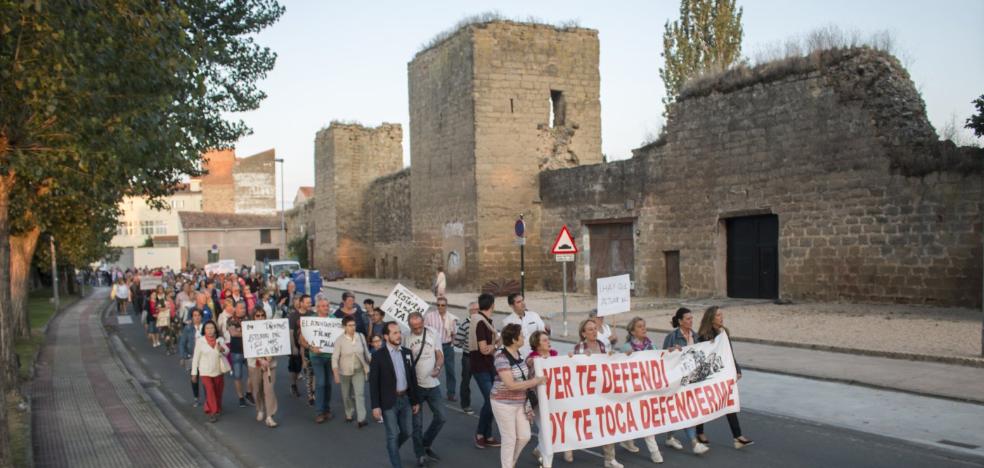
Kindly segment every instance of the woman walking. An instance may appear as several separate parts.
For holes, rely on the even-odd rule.
[[[247,407],[247,393],[245,393],[243,380],[248,378],[247,363],[244,353],[243,346],[242,322],[247,320],[246,313],[246,306],[244,302],[238,302],[235,307],[235,311],[233,317],[228,320],[225,334],[225,338],[229,345],[230,357],[234,387],[239,400],[239,407]]]
[[[203,336],[203,316],[201,310],[196,308],[191,310],[191,318],[190,323],[186,323],[181,333],[178,346],[181,359],[181,365],[190,370],[192,358],[197,341],[199,337]],[[199,382],[194,379],[191,383],[193,398],[193,407],[199,407]]]
[[[206,397],[204,411],[208,418],[209,422],[216,422],[222,409],[222,394],[224,386],[224,379],[223,374],[230,370],[226,356],[229,351],[223,338],[218,335],[218,329],[213,321],[208,321],[203,326],[203,336],[197,340],[192,359],[191,374],[192,383],[200,380],[205,391]]]
[[[724,325],[724,315],[718,306],[710,306],[704,313],[697,333],[699,342],[712,341],[722,332],[727,333],[730,340],[731,336],[729,331]],[[729,413],[726,416],[733,438],[733,444],[735,449],[740,449],[753,444],[753,441],[742,435],[740,424],[736,413]],[[696,426],[697,440],[704,444],[708,444],[709,440],[704,433],[704,424]],[[737,375],[735,379],[740,380],[742,375],[741,369],[734,357],[734,352],[732,346],[732,355]]]
[[[647,334],[646,323],[641,317],[635,317],[629,321],[626,327],[628,333],[625,344],[623,346],[623,351],[628,355],[637,351],[647,351],[656,349]],[[663,459],[658,446],[655,435],[644,436],[644,441],[650,453],[651,461],[656,464],[663,463]],[[636,453],[640,450],[636,445],[634,440],[628,440],[619,444],[631,453]]]
[[[369,371],[369,351],[364,335],[356,332],[356,325],[354,316],[347,316],[342,319],[343,335],[336,340],[331,364],[335,383],[340,385],[346,422],[352,422],[354,416],[359,430],[367,424],[366,419],[365,396],[364,390]]]
[[[678,351],[686,346],[690,346],[696,343],[698,339],[696,332],[693,329],[693,316],[690,310],[686,308],[678,308],[670,322],[675,329],[669,333],[664,340],[663,345],[663,349],[674,351]],[[690,440],[693,453],[699,455],[706,453],[709,449],[709,447],[697,440],[695,428],[688,428],[684,430],[686,438]],[[668,432],[666,440],[666,445],[678,450],[684,450],[683,444],[674,436],[674,432]]]
[[[274,389],[276,370],[276,359],[272,356],[264,356],[248,359],[249,381],[251,390],[256,402],[256,421],[264,422],[267,427],[274,428],[278,426],[272,417],[277,413],[278,403]],[[267,320],[267,311],[262,308],[257,308],[252,320]]]
[[[149,301],[149,310],[147,318],[147,331],[152,347],[156,348],[160,346],[160,340],[158,324],[158,315],[163,315],[165,318],[165,324],[170,322],[168,321],[169,313],[165,311],[168,309],[167,304],[167,297],[165,293],[164,287],[161,285],[156,288]],[[161,310],[166,312],[164,314],[160,314]]]
[[[529,339],[529,344],[531,349],[531,353],[526,359],[527,366],[531,371],[535,369],[534,360],[538,358],[544,359],[557,356],[557,351],[551,348],[549,335],[543,331],[535,331]],[[545,449],[545,439],[541,429],[538,439],[538,445],[533,451],[534,456],[543,468],[552,468],[553,453]],[[540,421],[536,417],[534,421]]]
[[[527,397],[527,391],[545,382],[544,377],[534,377],[519,351],[523,344],[522,327],[518,324],[509,324],[504,327],[501,333],[503,348],[496,353],[494,360],[496,375],[490,395],[492,410],[502,438],[501,442],[500,463],[503,468],[513,468],[518,460],[523,449],[531,437],[530,423],[533,418],[533,409]]]
[[[166,303],[167,309],[167,313],[157,313],[157,327],[162,337],[166,352],[166,355],[172,355],[176,353],[177,341],[183,323],[178,319],[175,298],[173,290],[168,290]]]
[[[576,344],[572,354],[584,354],[588,355],[600,353],[603,354],[607,352],[606,343],[598,339],[598,329],[596,321],[592,318],[588,318],[581,322],[579,329],[579,334],[580,342]],[[602,446],[604,457],[604,468],[623,468],[623,465],[615,459],[615,450],[614,443]],[[573,455],[571,451],[567,451],[564,456],[566,461],[573,462]]]

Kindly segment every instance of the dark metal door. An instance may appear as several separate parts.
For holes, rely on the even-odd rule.
[[[774,299],[778,297],[778,220],[776,215],[759,216],[727,219],[727,270],[728,296],[738,298],[763,298]]]
[[[680,263],[679,251],[665,251],[664,253],[666,269],[666,297],[679,297],[681,290]]]
[[[590,263],[592,282],[592,293],[597,294],[597,284],[594,279],[625,274],[634,275],[634,251],[633,228],[632,223],[589,224],[590,246]]]

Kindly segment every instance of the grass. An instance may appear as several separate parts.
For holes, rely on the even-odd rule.
[[[51,288],[47,288],[30,292],[28,302],[29,318],[32,332],[31,336],[26,338],[16,338],[15,343],[15,351],[19,357],[21,366],[19,372],[22,383],[27,382],[31,379],[33,369],[37,353],[44,341],[44,336],[41,330],[55,314],[54,305],[51,301]],[[8,424],[12,448],[14,466],[29,466],[33,464],[28,458],[29,448],[31,441],[31,425],[30,416],[26,409],[21,409],[22,398],[18,391],[7,392],[6,397]],[[73,304],[80,297],[70,295],[62,297],[61,305],[63,309]]]

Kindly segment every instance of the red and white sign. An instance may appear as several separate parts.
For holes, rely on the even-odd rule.
[[[642,351],[627,355],[623,353],[548,357],[534,359],[535,373],[546,377],[546,383],[538,387],[540,437],[546,444],[547,453],[600,446],[691,427],[740,410],[735,364],[727,334],[721,333],[714,341],[699,343],[679,351]]]
[[[556,239],[551,250],[551,254],[574,254],[578,253],[578,250],[571,234],[566,225],[564,225],[561,230]]]

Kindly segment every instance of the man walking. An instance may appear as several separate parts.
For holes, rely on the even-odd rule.
[[[410,350],[401,346],[402,339],[399,324],[393,321],[385,323],[385,345],[373,353],[370,365],[369,386],[373,417],[384,422],[386,434],[386,445],[392,468],[403,468],[398,451],[403,443],[411,437],[410,422],[412,415],[419,413],[419,402],[415,386],[410,384],[416,381],[416,375],[412,364]]]
[[[448,401],[456,401],[455,393],[456,387],[456,378],[454,365],[455,357],[453,338],[457,328],[458,318],[448,311],[448,302],[447,297],[437,297],[436,310],[429,310],[424,317],[425,325],[436,331],[439,338],[439,346],[444,356],[445,382]]]
[[[309,356],[309,367],[313,370],[315,385],[315,423],[320,424],[333,418],[330,410],[331,390],[331,383],[329,379],[332,374],[331,364],[332,360],[332,354],[308,343],[302,333],[298,333],[301,347],[307,351]],[[331,312],[329,299],[318,295],[316,307],[316,317],[329,318]]]
[[[535,312],[527,310],[524,296],[519,293],[512,293],[507,296],[507,302],[513,311],[503,322],[503,326],[511,324],[517,324],[521,326],[523,337],[530,338],[535,331],[542,331],[549,334],[549,328],[544,323],[540,316]],[[529,355],[531,351],[528,341],[524,339],[519,351],[524,358]]]
[[[483,405],[480,411],[478,424],[475,436],[475,448],[498,447],[502,444],[492,436],[492,430],[493,416],[491,407],[490,394],[496,372],[493,357],[497,340],[497,335],[491,318],[494,308],[495,297],[488,293],[482,293],[478,299],[479,314],[474,317],[469,330],[470,368],[483,397]]]
[[[439,347],[440,335],[430,328],[425,326],[423,317],[415,311],[407,317],[411,332],[407,343],[416,375],[416,391],[420,404],[426,403],[432,412],[432,420],[425,434],[423,430],[423,410],[413,416],[413,440],[418,466],[424,466],[428,457],[436,460],[440,459],[432,449],[433,442],[446,421],[446,410],[441,393],[439,377],[444,361],[443,352]]]
[[[474,412],[470,406],[471,398],[471,390],[470,386],[471,382],[470,359],[469,332],[471,325],[476,319],[479,311],[477,302],[471,302],[468,306],[468,316],[457,328],[454,339],[454,346],[462,350],[460,385],[459,393],[462,411],[466,414],[472,415]]]

